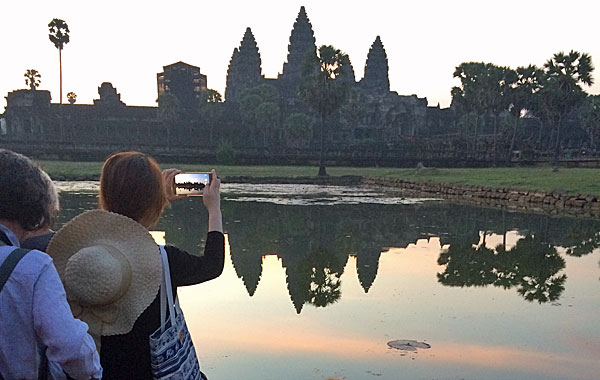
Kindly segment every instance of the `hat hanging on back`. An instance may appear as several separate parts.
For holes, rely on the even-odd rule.
[[[66,294],[74,316],[88,323],[90,333],[97,339],[102,335],[111,335],[124,334],[131,331],[136,320],[153,301],[158,293],[161,281],[162,272],[160,251],[147,229],[132,219],[122,215],[102,210],[92,210],[83,213],[64,225],[55,235],[48,246],[47,253],[53,258],[55,266],[65,288]]]

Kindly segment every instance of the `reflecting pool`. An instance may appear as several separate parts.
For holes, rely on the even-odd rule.
[[[225,271],[219,279],[180,290],[180,299],[203,369],[211,380],[239,379],[599,379],[600,370],[600,221],[529,214],[460,205],[433,199],[404,198],[363,188],[331,187],[300,185],[223,185],[223,212],[227,239]],[[165,232],[166,241],[197,255],[201,253],[208,223],[201,197],[176,202],[167,210],[156,229]],[[60,183],[62,210],[58,225],[87,209],[97,207],[97,183]],[[386,343],[396,340],[413,340],[429,344],[431,348],[394,349]]]

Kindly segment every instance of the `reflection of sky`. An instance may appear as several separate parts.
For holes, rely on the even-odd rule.
[[[209,182],[209,174],[205,173],[180,173],[182,174],[177,174],[175,177],[175,182],[178,183],[192,182],[193,183],[203,183],[205,184]]]
[[[512,290],[507,291],[497,288],[446,288],[437,282],[436,273],[442,270],[437,261],[441,247],[438,239],[422,240],[405,248],[392,248],[381,255],[378,275],[367,295],[361,287],[356,272],[356,259],[351,255],[342,277],[342,299],[337,303],[321,309],[306,304],[300,315],[296,314],[287,292],[285,273],[276,255],[264,256],[261,280],[253,297],[249,297],[244,286],[232,267],[228,246],[225,272],[220,278],[201,285],[180,289],[180,295],[187,321],[205,370],[211,378],[281,379],[288,378],[323,379],[329,378],[368,379],[458,378],[473,379],[594,379],[600,371],[600,330],[594,323],[600,304],[599,294],[589,292],[597,287],[597,269],[600,250],[581,258],[569,260],[567,271],[570,283],[562,297],[566,301],[560,305],[527,303]],[[428,342],[433,348],[410,353],[388,349],[385,343],[395,339],[414,339]],[[591,264],[597,268],[594,277],[577,275]],[[587,294],[574,293],[571,289],[587,289]]]

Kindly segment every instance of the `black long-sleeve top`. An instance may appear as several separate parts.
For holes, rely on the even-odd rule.
[[[160,291],[153,302],[140,316],[136,321],[131,332],[126,334],[101,337],[101,349],[100,356],[103,369],[103,379],[110,380],[127,379],[152,380],[150,356],[149,336],[160,327]],[[208,233],[203,256],[194,256],[173,246],[165,246],[169,263],[173,293],[176,297],[177,287],[196,284],[214,279],[222,273],[224,265],[224,237],[222,233],[214,231]]]

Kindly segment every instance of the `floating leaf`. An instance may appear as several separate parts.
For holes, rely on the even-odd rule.
[[[415,340],[395,340],[387,342],[387,345],[392,348],[401,350],[406,351],[415,351],[420,348],[423,349],[427,349],[431,347],[428,343],[423,342],[419,342]]]

